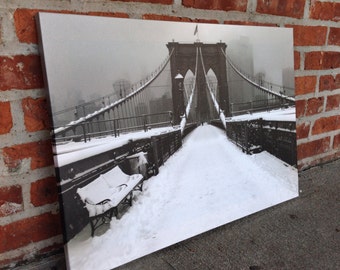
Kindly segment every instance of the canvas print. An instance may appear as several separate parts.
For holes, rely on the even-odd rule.
[[[53,121],[53,147],[63,221],[68,269],[112,269],[158,250],[298,196],[298,176],[296,166],[296,140],[292,28],[239,26],[138,20],[64,14],[39,13],[37,17],[41,52]]]

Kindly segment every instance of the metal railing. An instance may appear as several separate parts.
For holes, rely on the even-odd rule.
[[[104,173],[119,165],[123,171],[130,156],[138,153],[142,153],[146,154],[148,171],[150,170],[152,175],[157,175],[159,168],[173,154],[182,146],[182,139],[180,129],[175,130],[175,131],[150,137],[148,138],[130,141],[126,144],[114,148],[108,149],[104,152],[98,153],[94,156],[85,158],[69,163],[57,168],[57,174],[59,181],[59,191],[65,203],[62,204],[64,216],[67,221],[68,226],[65,226],[65,232],[64,237],[66,243],[84,228],[88,222],[88,214],[82,202],[77,194],[77,189],[88,184]]]
[[[228,122],[226,130],[228,138],[248,154],[257,153],[257,152],[266,151],[293,166],[297,164],[296,139],[296,123],[289,121],[266,121],[262,119],[255,120]]]
[[[160,112],[162,113],[145,114],[138,116],[109,119],[107,120],[89,121],[81,122],[73,125],[71,129],[59,134],[54,137],[55,142],[70,141],[82,141],[86,142],[96,137],[102,137],[110,135],[116,137],[117,137],[121,134],[136,131],[146,131],[152,128],[161,127],[172,126],[172,111]],[[56,130],[59,127],[55,127]]]
[[[267,99],[251,101],[247,102],[233,103],[230,104],[230,109],[232,116],[262,111],[269,111],[274,109],[285,108],[295,105],[293,104],[295,103],[281,99],[276,97],[276,98]]]

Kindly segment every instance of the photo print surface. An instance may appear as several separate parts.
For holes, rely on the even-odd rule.
[[[46,13],[39,13],[37,17],[41,52],[53,120],[53,147],[63,221],[67,263],[68,269],[111,269],[163,248],[298,196],[298,175],[296,167],[296,144],[293,47],[292,29],[154,21]]]

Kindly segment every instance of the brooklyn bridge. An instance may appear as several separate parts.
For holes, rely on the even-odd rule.
[[[265,159],[281,160],[285,167],[296,166],[295,101],[293,96],[286,94],[293,91],[284,85],[278,85],[242,71],[226,52],[227,44],[222,42],[211,44],[206,44],[199,41],[192,43],[180,43],[172,41],[166,44],[169,53],[149,75],[126,88],[122,84],[115,92],[60,111],[53,112],[54,127],[53,135],[60,192],[62,196],[66,236],[67,241],[76,235],[88,222],[88,214],[79,195],[81,189],[118,167],[125,173],[129,175],[137,173],[143,175],[143,180],[155,181],[169,159],[179,158],[186,145],[191,145],[195,152],[186,153],[186,158],[180,166],[183,170],[181,175],[186,175],[185,170],[207,170],[220,172],[218,176],[231,174],[233,181],[241,174],[251,167],[245,160],[238,170],[231,160],[241,155],[247,158],[260,153],[270,154]],[[240,89],[231,89],[230,84],[237,81]],[[102,223],[97,220],[92,229],[92,234]],[[164,76],[170,77],[169,85],[164,84]],[[193,190],[197,183],[191,180]],[[236,154],[230,147],[238,149]],[[109,219],[114,215],[109,211]],[[133,200],[129,197],[130,206]],[[235,96],[242,96],[238,100]]]

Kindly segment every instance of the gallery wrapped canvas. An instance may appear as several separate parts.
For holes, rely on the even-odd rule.
[[[63,221],[68,269],[111,269],[176,243],[298,196],[298,176],[296,166],[296,144],[293,45],[292,30],[287,28],[236,26],[124,19],[65,14],[39,13],[37,17],[41,52],[53,120],[53,147]]]

